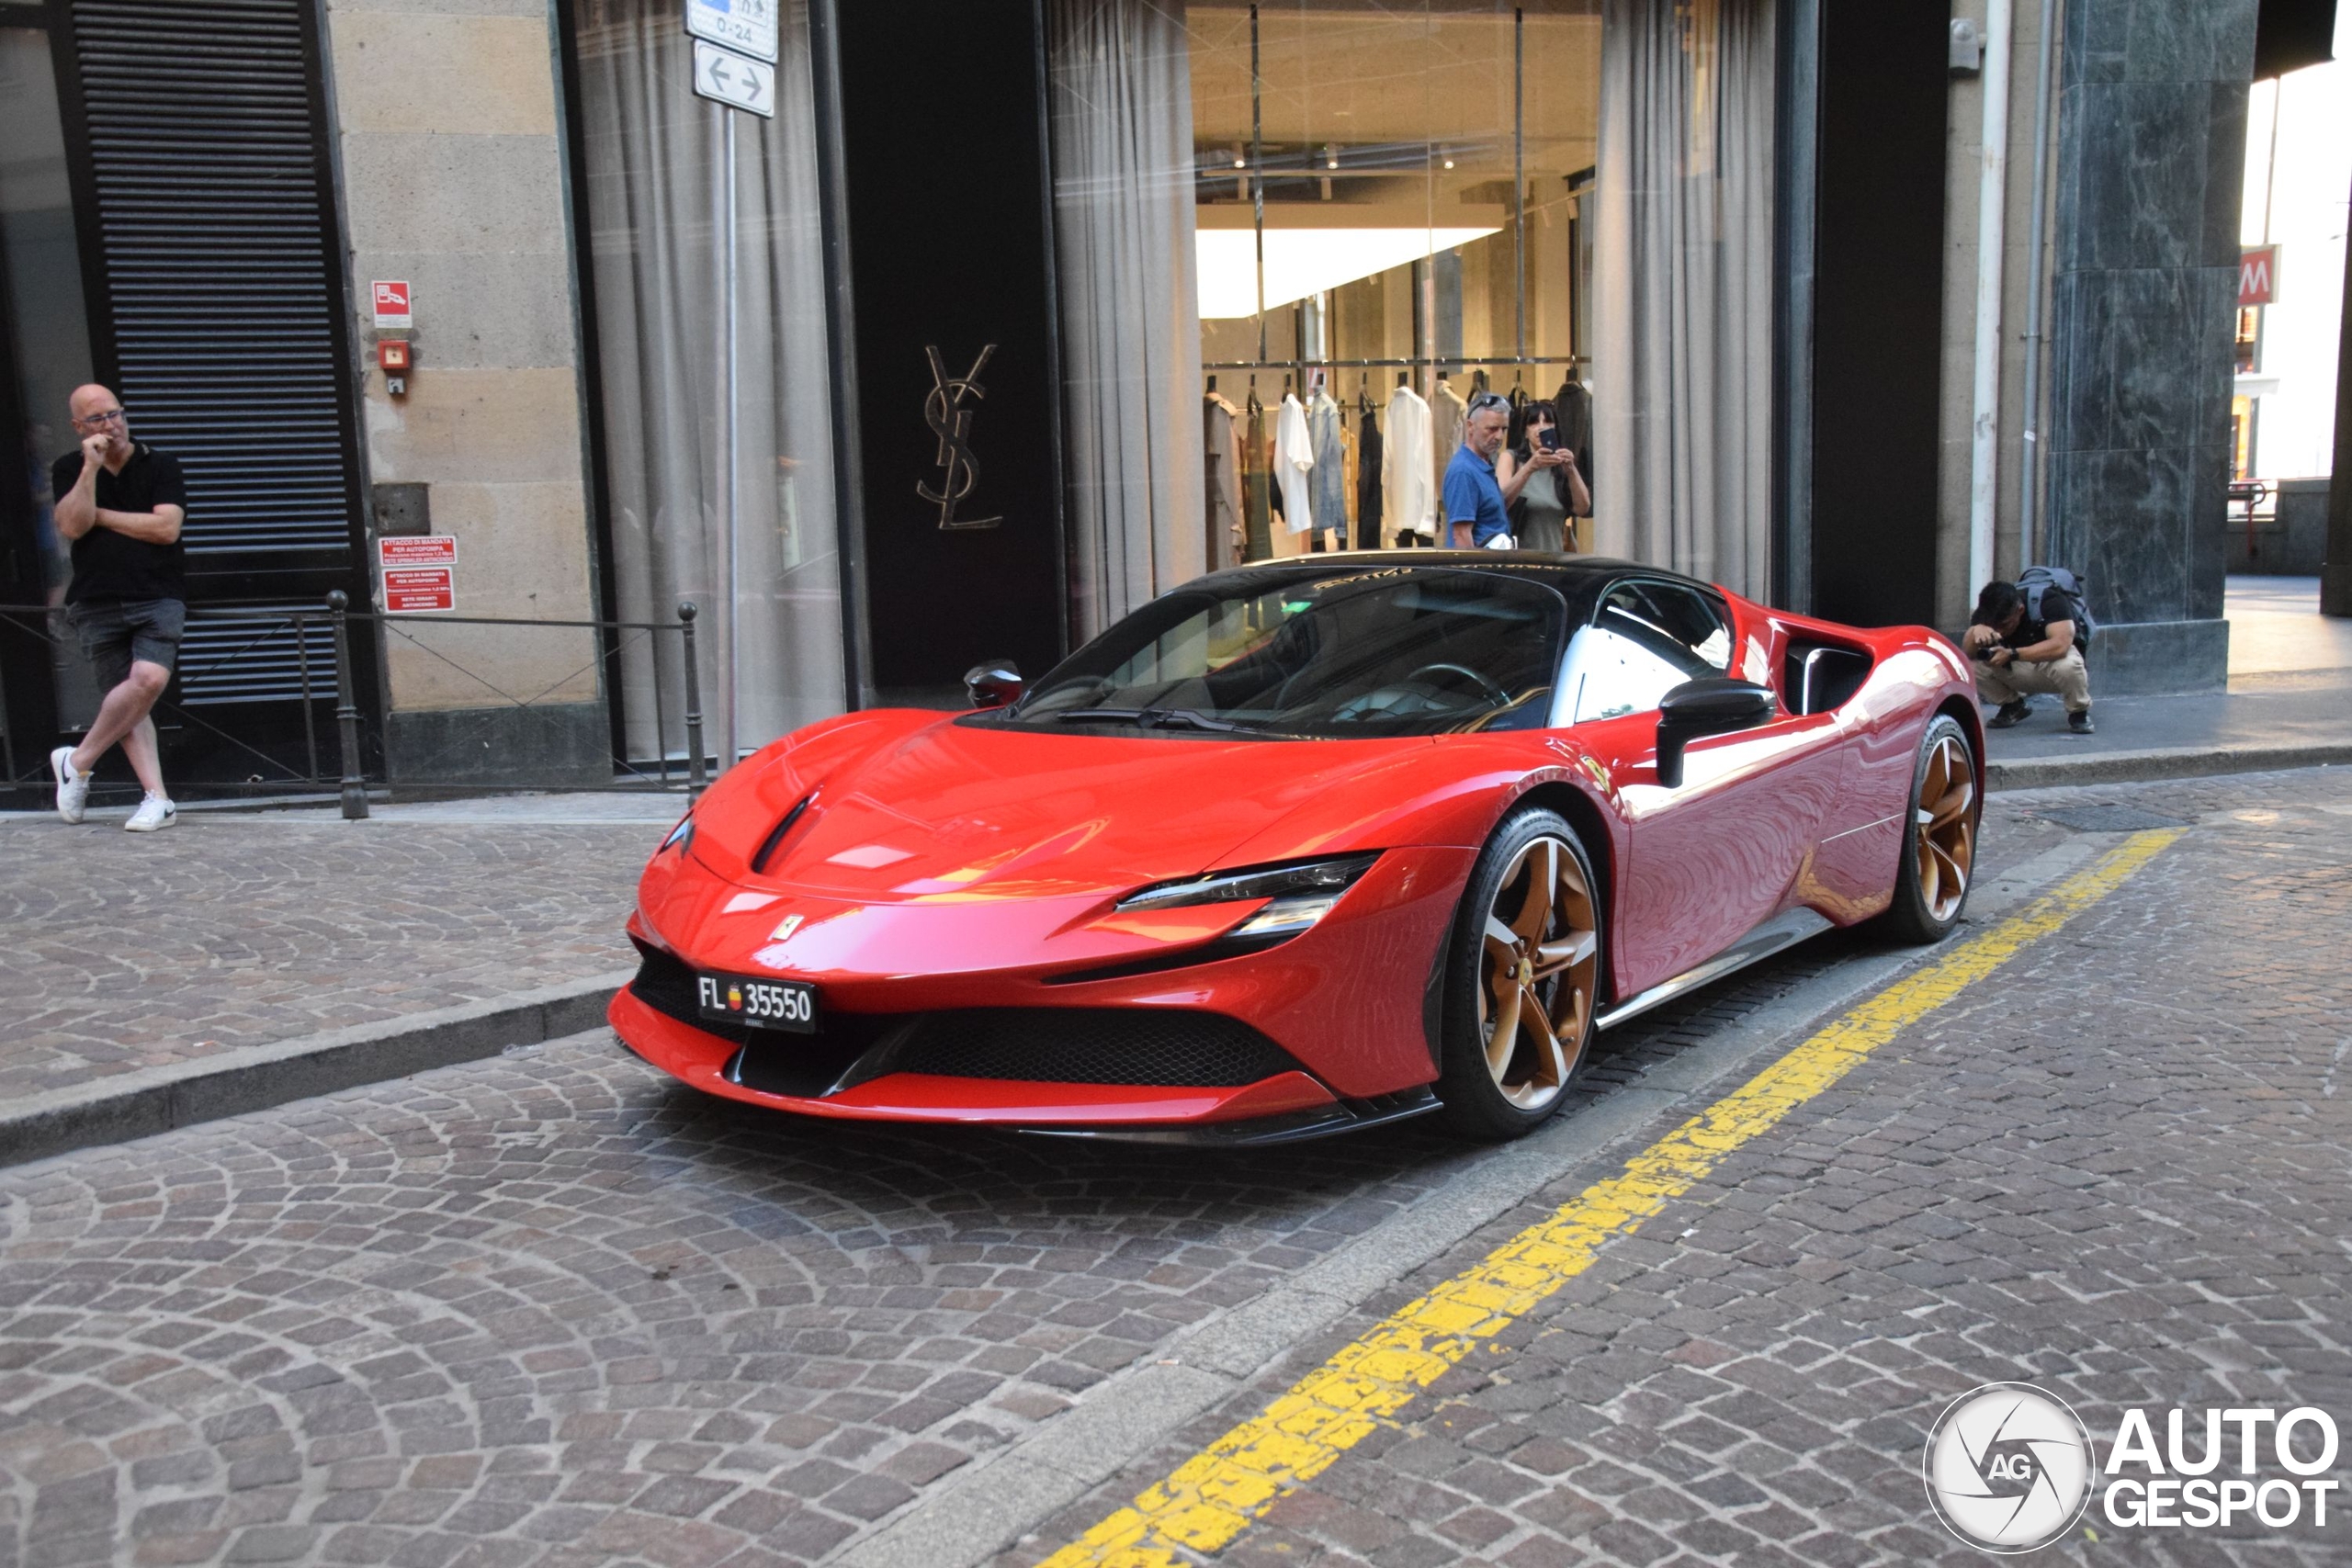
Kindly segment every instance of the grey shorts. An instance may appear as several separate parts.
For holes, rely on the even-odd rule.
[[[128,679],[133,660],[154,663],[169,671],[175,669],[186,615],[185,603],[175,599],[88,602],[72,606],[72,617],[85,653],[96,674],[101,693],[109,692]]]

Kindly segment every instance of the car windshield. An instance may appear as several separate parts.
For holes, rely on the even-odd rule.
[[[1012,710],[975,716],[975,722],[1042,728],[1122,727],[1170,734],[1249,734],[1277,738],[1383,737],[1539,727],[1547,721],[1566,615],[1566,601],[1550,586],[1499,572],[1399,567],[1302,573],[1239,572],[1192,584],[1135,612],[1056,668]]]

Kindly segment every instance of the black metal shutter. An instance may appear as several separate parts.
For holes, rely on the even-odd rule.
[[[74,0],[71,10],[92,200],[104,355],[138,436],[177,457],[187,476],[191,604],[315,607],[328,588],[342,587],[364,606],[349,338],[311,0]],[[220,716],[254,742],[301,717],[293,642],[221,629],[204,671],[184,663],[182,681],[190,700],[274,705],[280,712]]]
[[[190,550],[350,549],[352,483],[342,408],[341,299],[323,138],[311,73],[304,0],[78,0],[73,8],[119,396],[135,412],[141,435],[180,457],[191,481]]]

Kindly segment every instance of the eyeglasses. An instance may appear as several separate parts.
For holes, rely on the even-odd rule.
[[[125,410],[116,408],[76,418],[74,423],[81,425],[98,426],[123,423],[126,418]]]

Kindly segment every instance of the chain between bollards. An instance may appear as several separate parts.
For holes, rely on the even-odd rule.
[[[346,615],[348,601],[346,593],[337,589],[325,597],[331,614],[337,679],[337,720],[341,744],[343,769],[341,786],[342,816],[347,820],[366,819],[369,814],[365,781],[361,772],[357,726],[358,720],[351,676]]]
[[[682,601],[676,608],[682,632],[687,748],[688,751],[690,800],[698,798],[706,786],[706,776],[703,727],[694,622],[699,611],[693,601]]]

